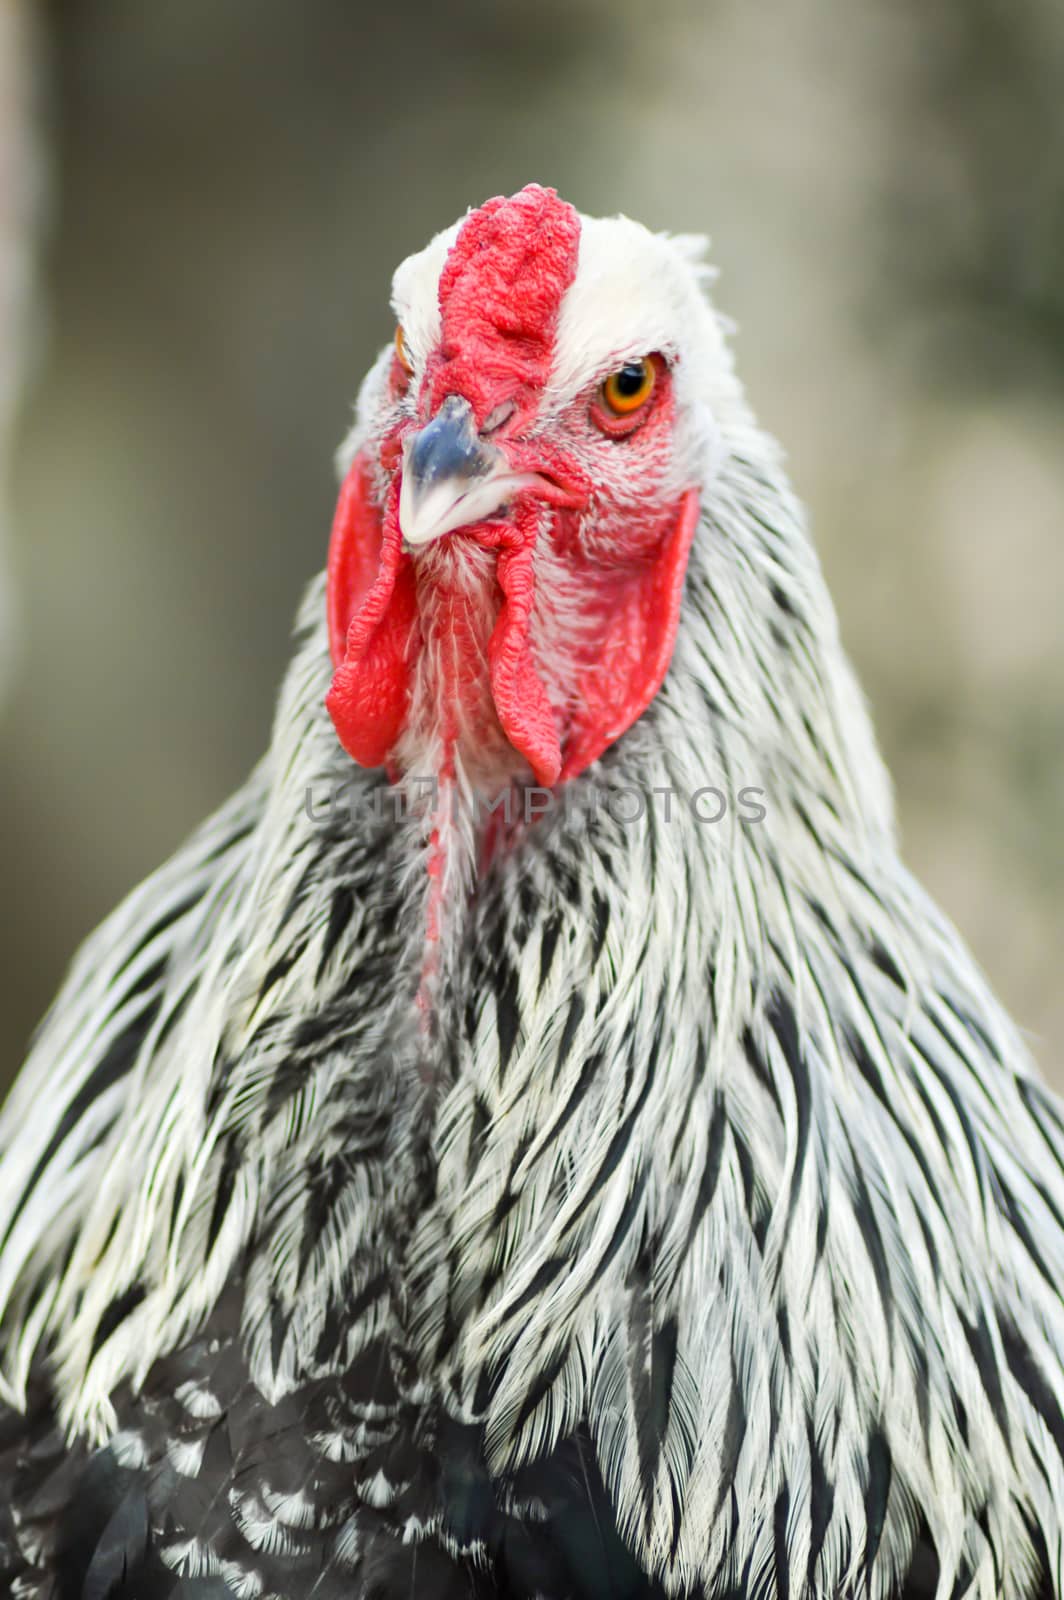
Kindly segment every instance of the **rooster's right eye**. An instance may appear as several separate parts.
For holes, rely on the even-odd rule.
[[[401,324],[396,329],[394,345],[396,358],[400,366],[408,378],[412,374],[413,368],[407,352],[403,330]]]

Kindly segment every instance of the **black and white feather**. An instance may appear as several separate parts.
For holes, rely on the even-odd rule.
[[[478,1596],[1039,1597],[1064,1596],[1064,1117],[955,933],[899,863],[887,783],[801,515],[772,444],[750,419],[687,243],[654,243],[670,260],[661,293],[693,323],[680,403],[691,405],[703,501],[674,660],[662,691],[637,725],[457,898],[433,1028],[416,1014],[427,826],[415,809],[396,819],[382,774],[353,770],[321,704],[331,676],[319,581],[304,604],[269,752],[244,789],[90,938],[44,1026],[2,1118],[0,1184],[2,1347],[0,1562],[13,1596]],[[730,797],[724,818],[709,826],[683,800],[710,783]],[[763,789],[764,820],[751,822],[734,800],[744,785]],[[605,802],[619,787],[657,798],[639,814]],[[433,285],[440,251],[417,269]]]

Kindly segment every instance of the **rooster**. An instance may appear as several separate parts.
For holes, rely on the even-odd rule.
[[[242,790],[90,937],[42,1028],[4,1114],[0,1139],[2,1361],[0,1565],[12,1596],[88,1600],[695,1597],[1024,1600],[1064,1595],[1064,1117],[953,930],[899,863],[887,780],[780,454],[752,421],[706,288],[699,241],[584,215],[534,185],[474,210],[397,269],[392,294],[400,331],[363,381],[325,571],[306,597],[267,755]]]

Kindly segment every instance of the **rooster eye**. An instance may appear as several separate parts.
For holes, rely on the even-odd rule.
[[[412,375],[413,367],[407,352],[402,326],[397,324],[394,343],[396,358],[404,373],[408,376]]]
[[[602,386],[602,397],[609,410],[617,416],[627,416],[645,405],[654,390],[656,379],[655,363],[648,357],[625,364],[607,377]]]

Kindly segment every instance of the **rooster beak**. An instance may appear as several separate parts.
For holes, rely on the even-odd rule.
[[[486,520],[519,491],[539,485],[540,474],[511,472],[504,452],[479,436],[469,401],[453,394],[445,400],[434,418],[422,429],[405,440],[399,506],[399,525],[406,547],[417,549],[459,528]]]

